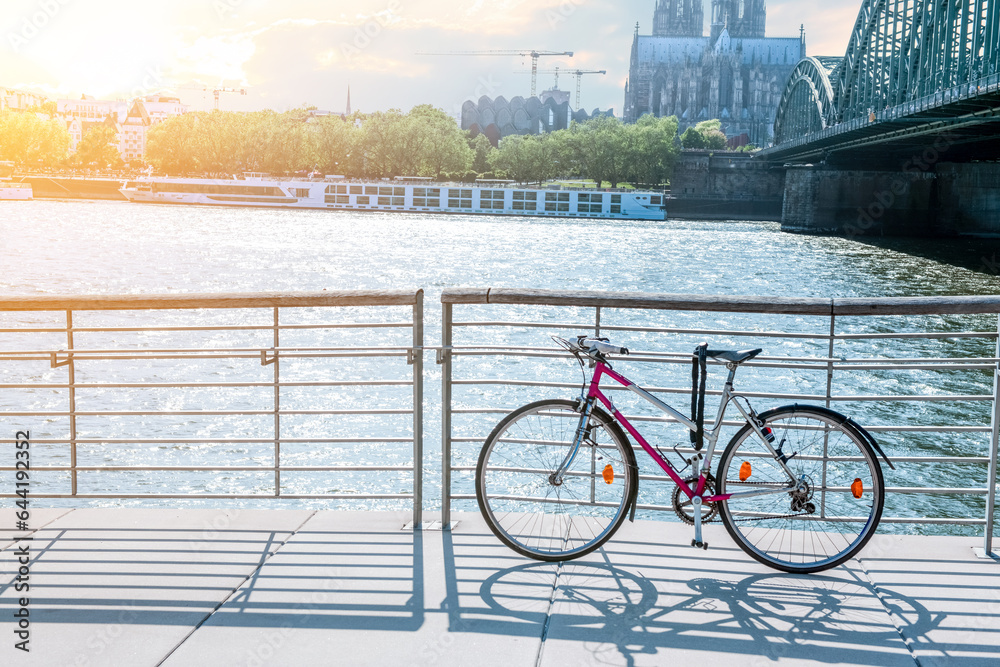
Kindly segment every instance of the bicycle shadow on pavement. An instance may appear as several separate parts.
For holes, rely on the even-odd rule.
[[[491,535],[445,534],[446,572],[454,565],[447,603],[450,631],[537,637],[541,640],[537,665],[585,664],[656,665],[680,653],[711,664],[763,664],[779,660],[879,665],[914,665],[914,660],[895,623],[903,622],[906,637],[923,636],[940,624],[944,615],[932,613],[914,598],[876,590],[856,561],[820,575],[790,575],[768,569],[750,560],[734,546],[702,551],[670,544],[616,542],[576,562],[544,563],[513,557],[511,566],[485,571],[483,558],[467,561],[473,553],[482,554]],[[478,590],[472,589],[478,573]]]

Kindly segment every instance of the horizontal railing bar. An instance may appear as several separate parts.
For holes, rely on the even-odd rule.
[[[736,330],[730,331],[710,329],[663,327],[643,327],[620,325],[602,325],[601,330],[644,333],[659,333],[685,335],[713,335],[726,336],[828,340],[830,337],[829,333],[794,333],[770,331],[748,331]],[[534,322],[502,321],[466,321],[453,323],[452,327],[474,327],[479,326],[560,329],[588,331],[593,331],[595,324],[569,324]]]
[[[315,499],[345,500],[352,499],[362,500],[379,499],[404,499],[409,500],[413,499],[413,494],[294,494],[283,492],[278,496],[273,493],[269,494],[87,494],[83,493],[75,494],[49,494],[32,491],[31,498],[60,499],[135,499],[139,500],[148,499],[158,500],[163,499],[217,499],[221,500],[234,499],[273,499],[277,498],[298,500]],[[17,494],[0,494],[0,498],[15,498]]]
[[[466,288],[445,290],[441,296],[441,303],[462,304],[498,304],[585,307],[598,307],[610,309],[639,309],[697,311],[702,312],[733,312],[763,314],[785,314],[835,316],[923,315],[956,314],[1000,314],[1000,296],[952,296],[861,298],[797,298],[774,296],[747,296],[591,291],[571,291],[511,288]]]
[[[980,338],[995,339],[999,333],[986,331],[956,332],[915,332],[843,334],[792,332],[734,330],[665,327],[645,327],[601,324],[602,331],[613,331],[647,333],[660,333],[682,335],[695,335],[801,339],[829,340],[831,338],[838,340],[895,339],[925,339]],[[465,321],[452,323],[452,327],[471,327],[482,326],[540,328],[589,331],[595,327],[593,323],[577,324],[511,321]]]
[[[866,396],[834,396],[799,394],[786,394],[739,391],[737,395],[752,398],[778,398],[790,400],[824,401],[828,400],[847,402],[937,401],[977,401],[992,400],[992,395],[925,395],[903,396],[880,395]],[[476,380],[453,380],[453,385],[502,385],[578,389],[581,384],[497,379],[478,379]],[[690,388],[644,387],[649,393],[665,393],[690,394]],[[601,386],[602,391],[627,391],[624,387],[611,386],[607,387]],[[706,395],[715,396],[722,395],[720,390],[706,390]]]
[[[409,328],[413,326],[412,322],[392,323],[344,323],[294,324],[266,325],[223,325],[201,326],[158,326],[132,327],[74,327],[69,330],[75,333],[109,333],[132,332],[178,332],[201,331],[271,331],[275,329],[282,330],[337,329],[398,328]],[[67,328],[0,328],[0,334],[39,333],[66,333]]]
[[[985,519],[941,518],[884,517],[880,518],[880,522],[891,523],[914,523],[967,525],[974,526],[985,525]],[[637,504],[635,509],[640,510],[668,512],[673,513],[672,506],[657,505]],[[476,500],[476,496],[468,494],[451,494],[451,500]],[[859,522],[865,520],[858,518]]]
[[[808,364],[804,363],[787,362],[781,358],[757,357],[764,361],[744,362],[740,367],[765,368],[776,368],[826,371],[831,361],[837,370],[993,370],[998,359],[987,363],[978,363],[974,361],[952,360],[937,362],[929,360],[920,363],[903,361],[896,364],[893,360],[880,360],[858,365],[842,365],[844,361],[832,360],[810,359]],[[461,350],[452,348],[451,352],[453,356],[477,357],[496,356],[538,358],[571,359],[567,354],[520,351],[490,350],[485,351]],[[690,361],[690,354],[687,359],[668,357],[655,357],[648,353],[631,353],[627,356],[611,356],[618,362],[662,363],[688,365]],[[776,359],[769,363],[766,359]]]
[[[68,444],[72,442],[80,444],[227,444],[275,444],[275,438],[240,438],[144,438],[77,438],[72,440],[68,439],[31,439],[32,444]],[[375,442],[412,442],[412,438],[300,438],[282,437],[277,440],[283,444],[349,444]],[[12,439],[5,442],[13,442]]]
[[[986,464],[990,461],[989,457],[977,456],[898,456],[892,455],[891,460],[895,463],[943,463],[966,464]],[[464,437],[460,438],[453,438],[453,442],[469,442],[482,443],[486,441],[486,436],[479,438]],[[689,447],[677,447],[678,451],[683,454],[692,454],[696,451]],[[843,457],[829,457],[828,460],[848,460],[861,461],[861,458],[844,459]],[[806,457],[802,456],[801,460],[822,460],[818,457]],[[668,476],[661,476],[656,478],[665,481],[673,481]],[[457,470],[466,468],[453,467]],[[472,466],[471,471],[476,469]]]
[[[631,293],[600,291],[565,291],[530,289],[493,288],[445,289],[441,296],[441,303],[462,304],[504,304],[670,310],[824,315],[829,316],[832,312],[832,300],[819,298],[759,297],[738,297],[723,295],[707,295]]]
[[[35,296],[16,296],[0,297],[0,311],[44,311],[170,310],[326,307],[367,306],[412,306],[417,304],[424,290],[350,290],[334,291],[283,293],[275,292],[261,293],[169,294],[127,295]]]
[[[48,417],[57,416],[61,417],[66,416],[96,417],[101,416],[259,416],[263,415],[274,416],[276,410],[251,410],[233,411],[211,410],[134,411],[114,410],[90,411],[84,410],[62,411],[12,412],[4,411],[4,415],[24,417],[31,416]],[[281,415],[345,415],[412,414],[413,409],[385,410],[295,410],[282,409],[276,412]]]
[[[104,355],[93,355],[74,352],[62,352],[67,358],[72,357],[76,360],[136,361],[177,359],[191,361],[215,359],[248,359],[255,360],[260,359],[262,353],[206,354],[169,354],[129,355],[125,354],[108,356]],[[330,353],[285,353],[278,355],[281,359],[318,359],[322,358],[337,359],[366,358],[407,357],[408,351],[398,352]],[[50,361],[51,355],[43,356],[0,356],[0,361]],[[271,350],[262,350],[263,353]]]
[[[871,432],[919,432],[936,433],[987,433],[991,431],[990,426],[967,426],[963,425],[947,426],[873,426],[865,425],[865,429]],[[479,409],[467,408],[454,408],[451,412],[455,414],[500,414],[505,415],[511,412],[516,408],[483,408]],[[669,423],[680,423],[674,417],[664,416],[629,415],[623,415],[630,421],[635,421]],[[723,426],[743,426],[746,421],[723,420]]]
[[[114,472],[147,472],[154,471],[177,472],[257,472],[272,473],[276,470],[275,466],[76,466],[37,466],[32,468],[33,472],[41,471],[50,472],[69,472],[73,470],[91,472],[105,471]],[[373,471],[413,471],[413,465],[405,466],[286,466],[282,465],[276,469],[284,472],[332,472]],[[15,471],[16,467],[0,467],[0,471],[6,472]]]
[[[298,387],[330,387],[353,386],[409,386],[413,384],[412,380],[388,380],[384,381],[291,381],[265,382],[198,382],[176,383],[76,383],[72,386],[77,389],[137,388],[144,389],[179,388],[249,388]],[[48,383],[20,383],[18,384],[0,384],[0,389],[19,389],[23,388],[40,389],[68,389],[69,385],[65,383],[58,384]]]
[[[783,362],[809,362],[826,368],[827,363],[833,363],[839,368],[845,368],[844,364],[862,364],[867,369],[869,364],[971,364],[993,364],[1000,363],[1000,357],[939,357],[921,358],[860,357],[856,358],[834,357],[792,357],[759,355],[752,361],[742,363],[741,367],[757,365],[760,361]],[[498,352],[543,353],[554,358],[572,358],[571,354],[559,348],[528,346],[478,345],[465,345],[448,347],[450,353],[468,355],[478,353],[485,355]],[[653,357],[674,360],[690,364],[693,354],[686,352],[631,350],[627,356],[611,355],[620,361],[645,361],[647,357]],[[726,362],[707,359],[708,363],[723,366]]]
[[[188,354],[206,353],[215,354],[224,352],[231,353],[258,354],[262,352],[277,353],[283,356],[289,353],[314,352],[384,352],[388,351],[399,352],[407,352],[416,349],[408,346],[311,347],[307,346],[295,346],[291,347],[256,347],[234,348],[217,347],[205,348],[117,348],[111,349],[83,348],[75,347],[70,350],[65,349],[51,350],[30,350],[0,351],[0,355],[29,354],[71,354],[75,357],[82,357],[86,355],[133,354]]]
[[[995,339],[999,336],[997,332],[957,332],[953,333],[939,332],[901,332],[897,333],[846,334],[836,334],[832,337],[836,340],[861,340],[884,339],[940,339],[963,338],[978,338]]]

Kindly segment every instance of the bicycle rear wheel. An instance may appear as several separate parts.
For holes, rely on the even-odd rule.
[[[476,493],[482,513],[491,530],[503,543],[520,554],[542,561],[559,561],[580,557],[598,548],[613,535],[624,519],[637,482],[635,457],[627,438],[607,413],[595,407],[590,419],[588,434],[560,484],[556,486],[550,478],[570,453],[581,416],[574,400],[544,400],[521,407],[504,418],[488,437],[481,451],[476,471]]]
[[[747,554],[768,566],[788,572],[807,573],[829,569],[848,560],[861,550],[874,533],[881,517],[884,499],[884,484],[880,466],[870,445],[857,430],[843,423],[831,411],[805,406],[789,406],[762,413],[760,418],[775,436],[773,447],[780,446],[796,479],[805,482],[800,489],[774,494],[730,499],[720,503],[722,520],[731,536]],[[790,479],[750,425],[745,425],[729,443],[719,463],[717,482],[719,495],[787,487]]]

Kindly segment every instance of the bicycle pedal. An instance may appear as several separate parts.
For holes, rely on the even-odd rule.
[[[691,545],[693,547],[700,548],[704,550],[708,550],[708,546],[709,546],[707,542],[698,542],[692,538]]]

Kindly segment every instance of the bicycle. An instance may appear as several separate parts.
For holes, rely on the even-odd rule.
[[[763,350],[710,350],[703,342],[692,357],[692,414],[691,419],[614,370],[606,355],[627,355],[629,349],[611,344],[608,339],[579,336],[573,340],[551,337],[577,359],[585,376],[578,400],[551,399],[534,402],[512,411],[493,429],[482,448],[476,470],[476,494],[482,514],[493,533],[515,552],[541,561],[561,561],[582,557],[608,542],[627,517],[634,522],[638,496],[638,465],[628,433],[674,482],[673,507],[679,518],[695,528],[691,546],[707,549],[701,527],[718,516],[735,542],[756,561],[785,572],[808,573],[833,568],[857,554],[876,531],[884,505],[884,481],[878,457],[896,469],[872,436],[852,419],[825,407],[794,404],[756,413],[746,397],[732,389],[736,370]],[[688,458],[673,448],[697,474],[684,478],[661,451],[651,446],[599,387],[605,375],[690,429],[694,454]],[[706,430],[703,418],[708,358],[724,363],[729,371],[714,424]],[[724,449],[714,476],[711,467],[728,403],[735,405],[746,421]],[[589,359],[594,369],[588,384],[585,364]]]

